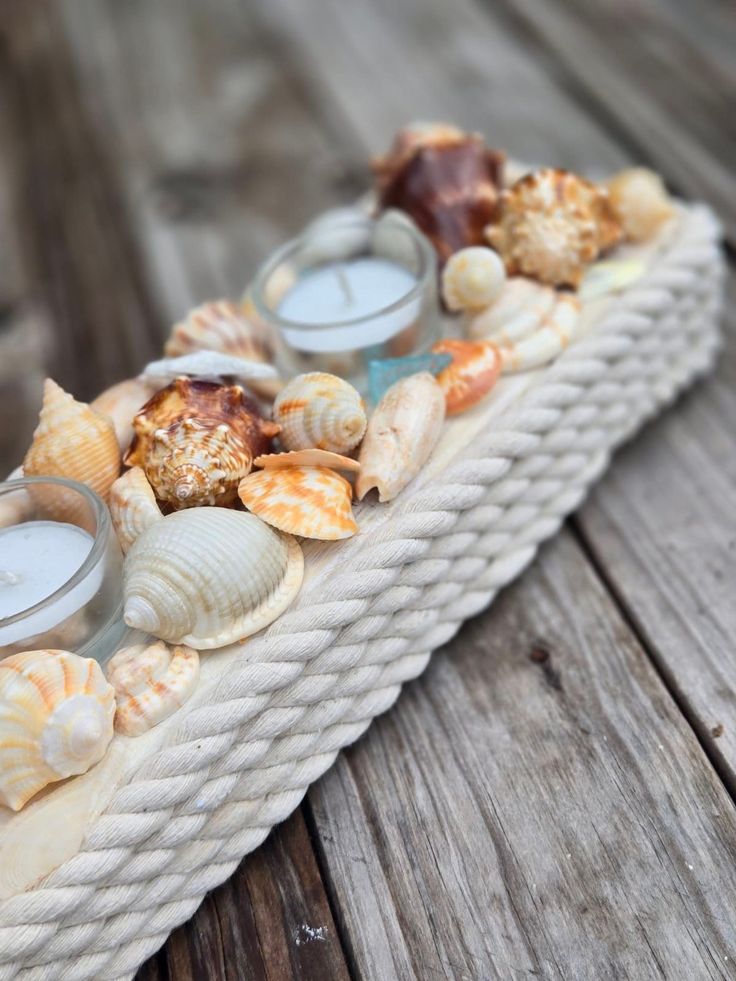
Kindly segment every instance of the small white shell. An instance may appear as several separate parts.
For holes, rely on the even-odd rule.
[[[170,647],[161,641],[130,646],[119,650],[107,664],[107,676],[115,691],[116,709],[114,724],[117,731],[128,736],[140,735],[172,715],[183,705],[196,689],[199,677],[199,655],[197,651],[185,646]]]
[[[621,224],[626,238],[636,243],[652,238],[666,221],[673,217],[675,210],[661,177],[656,173],[646,168],[631,168],[617,174],[606,182],[610,203],[617,218]]]
[[[160,379],[165,382],[183,376],[212,379],[220,379],[226,377],[234,377],[247,383],[252,380],[274,379],[278,377],[276,369],[271,365],[209,350],[200,350],[181,356],[162,359],[148,364],[142,373],[143,378]]]
[[[153,523],[163,518],[152,489],[141,467],[136,466],[122,475],[113,485],[110,493],[109,508],[114,528],[123,552],[127,553],[134,541]]]
[[[543,324],[554,308],[558,295],[554,288],[524,277],[512,277],[506,283],[496,300],[484,310],[471,319],[468,325],[468,334],[473,339],[491,338],[499,344],[508,344],[520,340],[539,328]]]
[[[505,266],[499,255],[491,249],[481,246],[472,246],[460,250],[450,256],[443,270],[442,277],[442,295],[447,308],[452,311],[481,309],[488,306],[498,296],[506,280]]]
[[[366,415],[361,397],[352,385],[337,376],[320,372],[297,375],[283,388],[273,404],[273,419],[281,428],[280,439],[286,450],[294,450],[316,448],[342,454],[349,452],[361,441],[366,428]]]

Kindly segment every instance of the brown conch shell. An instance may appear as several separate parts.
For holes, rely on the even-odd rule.
[[[268,451],[271,438],[279,432],[279,426],[264,419],[240,386],[179,378],[156,394],[134,418],[135,437],[124,461],[128,466],[141,466],[157,497],[177,509],[205,505],[228,505],[235,502],[239,480],[251,470],[253,458]]]
[[[431,352],[448,354],[454,359],[450,365],[439,373],[437,380],[445,396],[447,416],[457,414],[470,408],[483,398],[494,386],[501,372],[501,358],[498,348],[492,341],[484,340],[473,341],[447,338],[432,345]]]
[[[588,264],[621,238],[621,227],[612,211],[606,190],[567,171],[555,169],[545,169],[526,175],[501,194],[498,222],[486,228],[487,241],[502,255],[509,275],[523,274],[554,286],[577,286]]]
[[[465,133],[449,125],[435,124],[421,128],[400,131],[389,154],[373,163],[373,168],[376,175],[379,209],[397,208],[407,213],[430,240],[443,263],[455,252],[466,246],[483,244],[483,229],[494,218],[504,154],[487,148],[481,136]]]
[[[126,451],[133,437],[133,417],[160,386],[148,379],[134,378],[119,382],[103,392],[90,403],[90,408],[109,417],[113,424],[121,451]]]
[[[155,496],[142,468],[135,466],[116,480],[110,492],[109,507],[112,523],[123,552],[127,553],[135,540],[152,524],[163,517],[156,501]]]
[[[656,173],[646,168],[631,168],[618,173],[605,182],[613,211],[622,226],[625,237],[633,242],[641,242],[653,237],[665,222],[669,220],[675,213],[673,205],[661,177]]]

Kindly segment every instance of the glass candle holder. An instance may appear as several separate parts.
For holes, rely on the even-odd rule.
[[[91,489],[82,484],[61,478],[29,477],[0,484],[0,659],[24,650],[63,649],[104,662],[114,653],[127,628],[122,619],[122,554],[105,504]]]
[[[425,351],[439,338],[440,321],[437,297],[437,264],[435,251],[421,232],[401,212],[388,212],[376,219],[350,209],[339,209],[314,221],[303,233],[272,255],[258,272],[249,294],[255,310],[273,335],[277,368],[284,379],[308,371],[328,371],[351,381],[360,391],[366,391],[368,367],[370,360],[400,357]]]

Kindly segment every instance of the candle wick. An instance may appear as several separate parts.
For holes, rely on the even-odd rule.
[[[11,585],[15,585],[21,582],[22,578],[20,574],[7,571],[0,570],[0,583]]]
[[[345,297],[346,303],[351,305],[354,303],[355,299],[352,289],[343,264],[338,264],[336,267],[336,274]]]

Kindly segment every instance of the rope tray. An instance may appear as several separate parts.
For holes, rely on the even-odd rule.
[[[718,225],[706,207],[682,207],[676,231],[653,259],[646,275],[617,297],[589,304],[590,329],[548,367],[505,379],[489,401],[451,422],[427,469],[390,505],[364,505],[356,509],[362,533],[336,547],[312,543],[306,548],[307,578],[296,603],[269,628],[246,642],[204,657],[200,689],[181,711],[139,740],[118,739],[103,772],[107,794],[85,792],[85,777],[72,782],[68,794],[85,795],[84,821],[67,839],[67,851],[41,882],[22,882],[0,902],[0,979],[127,979],[199,905],[301,800],[308,786],[330,766],[340,749],[360,737],[375,716],[392,706],[403,683],[421,674],[433,650],[451,639],[465,619],[478,613],[531,561],[540,543],[553,535],[608,464],[612,451],[712,364],[717,345],[723,266],[718,247]],[[11,846],[0,826],[0,865],[9,860]],[[39,809],[35,834],[48,836],[49,818]]]

